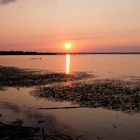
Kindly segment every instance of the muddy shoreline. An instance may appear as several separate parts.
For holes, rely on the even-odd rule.
[[[131,115],[140,112],[140,81],[139,77],[131,78],[129,80],[115,79],[95,79],[96,76],[88,73],[78,73],[68,74],[62,73],[44,72],[26,69],[22,69],[13,67],[8,67],[0,66],[0,89],[1,93],[11,88],[16,88],[19,93],[21,88],[27,88],[32,87],[33,89],[30,93],[30,95],[38,99],[42,99],[54,102],[69,102],[76,105],[75,106],[47,107],[42,107],[34,109],[34,111],[57,110],[67,110],[83,108],[103,108],[107,110],[120,111]],[[72,136],[72,134],[66,133],[59,131],[54,130],[49,133],[43,132],[47,129],[46,125],[50,125],[52,123],[52,119],[50,119],[41,127],[45,120],[36,118],[38,122],[36,126],[24,126],[23,120],[19,119],[14,122],[8,123],[1,121],[0,126],[1,131],[0,136],[1,139],[7,138],[7,140],[11,137],[15,138],[15,140],[20,139],[44,139],[52,140],[54,139],[71,140],[84,139],[83,134],[77,134],[77,133]],[[27,133],[28,138],[23,137],[23,133],[27,131],[27,130],[33,132],[28,135]],[[111,125],[116,129],[118,126],[115,124]],[[96,139],[100,139],[100,136],[97,136]],[[0,119],[4,117],[2,113]],[[12,133],[16,131],[19,133]],[[56,124],[55,120],[53,123]],[[9,104],[7,102],[5,105]],[[29,110],[25,112],[30,112]]]

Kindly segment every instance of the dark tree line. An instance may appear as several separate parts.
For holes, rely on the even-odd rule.
[[[48,53],[36,52],[22,51],[0,51],[0,55],[56,55],[56,53]]]
[[[24,51],[0,51],[0,55],[64,55],[68,53],[60,52],[61,53],[55,52],[38,52]],[[140,52],[74,52],[76,53],[71,52],[68,54],[140,54]]]

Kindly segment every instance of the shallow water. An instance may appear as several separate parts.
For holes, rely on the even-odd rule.
[[[7,90],[0,90],[0,114],[2,114],[1,121],[9,123],[18,119],[22,119],[25,125],[37,126],[40,119],[46,122],[42,125],[50,130],[55,129],[61,132],[74,137],[82,135],[80,139],[83,140],[116,140],[120,139],[135,140],[140,140],[139,132],[140,134],[140,113],[136,112],[130,113],[126,113],[121,111],[117,111],[106,108],[79,108],[75,109],[43,110],[38,109],[41,108],[70,107],[79,106],[78,104],[73,102],[56,100],[52,100],[45,98],[41,98],[33,96],[32,92],[36,88],[14,88],[8,87]],[[52,72],[63,72],[67,74],[75,72],[89,72],[101,78],[125,78],[129,77],[138,78],[140,77],[140,55],[75,55],[67,56],[62,55],[58,56],[0,56],[0,65],[5,66],[9,66],[32,69],[46,70]]]
[[[140,76],[140,55],[70,55],[68,58],[68,55],[61,55],[47,56],[43,56],[39,55],[41,56],[0,56],[0,65],[9,66],[11,66],[23,68],[36,69],[46,70],[54,72],[64,72],[66,73],[71,72],[69,73],[76,72],[90,72],[94,74],[95,75],[102,77],[109,77],[136,76]]]
[[[51,129],[57,125],[57,130],[62,132],[73,133],[77,132],[76,133],[75,135],[83,135],[83,140],[89,140],[98,139],[98,137],[105,140],[112,139],[116,140],[121,139],[135,140],[139,140],[140,126],[140,115],[139,113],[135,114],[131,114],[125,113],[118,111],[112,111],[100,108],[87,108],[64,110],[37,110],[38,108],[43,107],[55,107],[72,106],[76,106],[76,104],[74,104],[67,102],[56,102],[50,101],[46,99],[37,99],[32,96],[30,96],[29,92],[33,90],[31,89],[25,88],[18,91],[16,90],[18,89],[10,88],[6,91],[2,92],[0,92],[0,111],[2,115],[1,121],[7,122],[11,122],[16,120],[17,118],[23,120],[25,125],[37,125],[37,120],[42,120],[46,122],[46,123],[42,125],[46,125]],[[53,123],[48,125],[47,121],[52,120]]]

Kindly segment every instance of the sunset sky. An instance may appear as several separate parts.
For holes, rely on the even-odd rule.
[[[140,0],[0,0],[0,50],[17,50],[36,51],[63,52],[65,51],[64,46],[67,43],[71,43],[72,47],[70,51],[73,52],[93,52],[98,51],[102,52],[111,51],[140,51]]]

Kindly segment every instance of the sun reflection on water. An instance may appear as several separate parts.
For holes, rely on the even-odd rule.
[[[66,74],[69,74],[70,72],[70,55],[68,53],[66,56]]]

